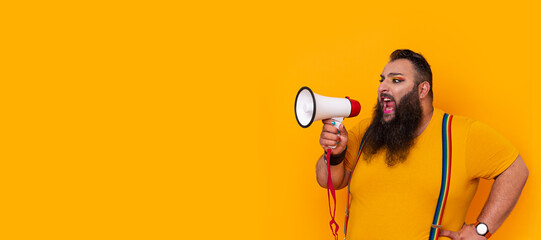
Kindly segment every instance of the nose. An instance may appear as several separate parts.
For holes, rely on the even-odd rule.
[[[383,80],[380,84],[378,88],[378,92],[379,94],[384,93],[388,93],[389,91],[389,86],[387,82],[389,82],[385,80],[387,79]]]

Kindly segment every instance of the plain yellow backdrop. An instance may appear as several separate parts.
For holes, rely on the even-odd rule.
[[[2,112],[0,239],[331,239],[326,194],[315,182],[315,161],[322,152],[318,140],[321,123],[304,130],[296,124],[293,109],[294,97],[300,87],[309,86],[319,94],[337,97],[349,96],[360,101],[363,109],[359,117],[345,120],[346,127],[370,115],[375,101],[379,75],[390,53],[396,48],[409,48],[425,55],[433,69],[435,105],[453,114],[469,116],[487,123],[509,139],[520,151],[530,170],[530,177],[517,207],[492,239],[541,239],[541,234],[536,229],[541,223],[539,161],[539,67],[539,2],[520,1],[460,1],[446,2],[424,1],[200,1],[64,1],[3,3],[0,12],[2,32],[0,94]],[[468,222],[474,222],[490,189],[490,182],[486,181],[481,186],[468,215]],[[341,228],[345,201],[344,191],[338,191],[338,218]]]

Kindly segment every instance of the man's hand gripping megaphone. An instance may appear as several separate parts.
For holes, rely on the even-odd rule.
[[[336,155],[342,153],[346,148],[347,143],[348,139],[348,134],[345,126],[341,123],[341,119],[332,118],[330,119],[325,119],[321,121],[324,123],[320,137],[320,144],[324,150],[331,148],[332,150],[331,154]]]

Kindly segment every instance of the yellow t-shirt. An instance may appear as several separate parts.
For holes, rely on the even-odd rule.
[[[424,240],[428,239],[441,185],[442,149],[442,133],[441,128],[444,111],[435,108],[431,121],[421,135],[416,138],[407,160],[389,168],[384,161],[385,151],[379,151],[368,163],[361,154],[350,183],[351,198],[350,213],[346,239],[393,239]],[[458,231],[462,227],[469,206],[478,186],[479,178],[492,179],[497,176],[510,166],[518,155],[518,150],[502,136],[485,124],[460,116],[454,116],[452,122],[452,160],[450,189],[442,220],[443,229]],[[372,119],[365,119],[350,130],[345,165],[346,169],[351,171],[357,155],[361,140]]]

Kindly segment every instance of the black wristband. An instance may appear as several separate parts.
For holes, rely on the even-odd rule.
[[[332,155],[331,153],[330,161],[330,165],[337,165],[341,163],[345,158],[346,153],[347,149],[347,145],[346,147],[341,153],[337,155]],[[326,151],[324,155],[325,160],[327,160],[326,157]]]

